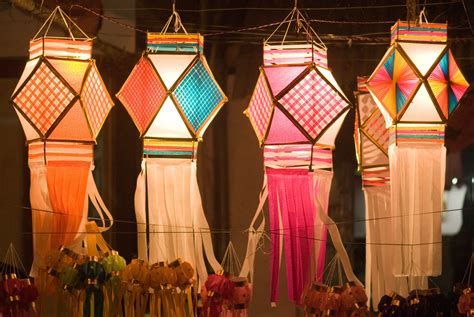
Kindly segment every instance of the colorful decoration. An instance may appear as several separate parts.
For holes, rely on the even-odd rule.
[[[32,208],[34,260],[31,272],[32,276],[36,276],[38,268],[44,266],[44,255],[48,251],[71,243],[82,230],[87,220],[88,204],[86,199],[88,195],[103,220],[104,212],[112,223],[112,218],[100,197],[92,177],[93,163],[93,144],[113,104],[92,58],[92,41],[58,6],[48,18],[43,26],[30,42],[30,58],[12,95],[11,100],[22,125],[28,144],[28,161],[31,173],[30,198]],[[51,24],[57,18],[64,22],[69,34],[69,38],[56,38],[48,35]],[[80,33],[79,37],[74,36],[74,30]]]
[[[397,245],[393,251],[393,271],[396,276],[435,276],[441,274],[441,214],[433,211],[443,210],[443,194],[445,171],[446,150],[444,146],[444,132],[446,120],[456,107],[469,85],[461,73],[447,45],[447,24],[428,23],[422,20],[422,14],[417,22],[397,22],[392,28],[391,46],[367,82],[367,87],[384,118],[390,134],[388,151],[390,164],[391,200],[390,214],[393,220],[390,226],[393,243]]]
[[[263,207],[262,199],[266,199],[268,185],[268,196],[272,245],[271,262],[271,303],[277,303],[281,250],[284,242],[289,299],[299,303],[305,285],[310,282],[312,275],[321,278],[324,269],[326,230],[326,224],[335,229],[334,234],[338,234],[334,224],[327,215],[329,193],[332,176],[332,152],[337,134],[350,107],[349,101],[340,88],[327,66],[326,48],[317,35],[311,28],[296,6],[270,37],[264,42],[264,64],[261,68],[257,83],[245,113],[250,121],[264,153],[265,173],[266,177],[262,191],[261,202],[249,230],[249,241],[246,258],[241,276],[252,275],[253,256],[259,236],[254,227],[255,222]],[[273,36],[283,24],[288,31],[292,21],[299,21],[298,29],[302,28],[306,41],[286,41],[286,34],[281,41],[272,41]],[[344,262],[348,272],[352,272],[348,258]],[[337,250],[344,253],[342,244],[337,243]],[[258,229],[264,228],[263,220]],[[315,203],[316,197],[320,204]]]
[[[86,234],[67,247],[63,246],[58,250],[50,250],[45,259],[46,266],[38,271],[37,281],[39,290],[39,311],[41,316],[54,316],[58,314],[63,314],[73,316],[113,316],[122,311],[122,299],[123,293],[121,288],[122,272],[125,268],[125,261],[116,251],[111,250],[101,234],[100,229],[95,222],[88,222],[85,226]]]
[[[147,49],[117,95],[129,113],[137,127],[143,140],[143,151],[142,172],[138,177],[135,198],[138,238],[138,256],[151,262],[166,261],[170,262],[179,257],[196,268],[197,274],[204,282],[208,274],[204,260],[203,248],[214,272],[222,269],[214,256],[209,228],[203,209],[196,177],[196,156],[197,146],[209,124],[227,99],[214,78],[203,54],[203,37],[199,34],[188,34],[180,22],[178,13],[174,11],[161,33],[148,33]],[[175,16],[178,26],[175,33],[166,33],[169,25]],[[182,27],[185,34],[175,34]],[[149,240],[145,237],[148,225]]]
[[[32,283],[14,246],[10,243],[2,263],[1,271],[2,277],[2,282],[0,286],[0,316],[11,317],[19,316],[26,317],[34,317],[38,315],[36,305],[36,301],[38,297],[38,288]]]

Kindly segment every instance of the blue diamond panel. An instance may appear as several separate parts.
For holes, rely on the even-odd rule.
[[[185,115],[195,131],[197,131],[206,120],[207,118],[223,98],[222,94],[219,90],[217,85],[211,77],[204,66],[199,60],[183,79],[173,93],[182,109]]]

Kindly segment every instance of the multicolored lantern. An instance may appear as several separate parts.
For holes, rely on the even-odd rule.
[[[88,196],[103,219],[104,212],[111,221],[111,216],[98,194],[92,175],[93,166],[93,146],[97,136],[113,104],[91,55],[92,49],[92,41],[58,6],[52,13],[30,43],[30,58],[12,95],[11,99],[26,136],[29,151],[28,160],[31,173],[30,198],[32,208],[34,260],[31,274],[35,276],[37,268],[44,265],[43,258],[47,251],[72,242],[87,220],[88,210]],[[56,18],[64,22],[69,34],[68,38],[60,38],[48,36],[49,29]],[[81,37],[75,37],[73,33],[77,29]]]
[[[416,22],[397,22],[391,29],[391,46],[367,82],[367,87],[384,117],[386,124],[390,129],[389,153],[390,163],[391,196],[392,235],[397,246],[394,255],[394,274],[402,276],[435,276],[441,274],[441,215],[439,211],[443,210],[443,194],[445,171],[446,150],[444,146],[444,133],[446,120],[456,107],[469,86],[458,67],[447,44],[447,24],[428,23],[421,21]]]
[[[142,171],[138,177],[135,197],[138,237],[138,256],[152,263],[160,261],[172,261],[179,257],[195,266],[199,276],[204,282],[207,274],[203,253],[204,248],[207,259],[215,271],[222,269],[214,256],[209,228],[203,209],[196,177],[196,156],[197,146],[209,124],[227,99],[214,78],[203,54],[203,37],[199,34],[189,34],[184,30],[184,34],[166,34],[168,23],[161,33],[148,33],[147,49],[117,95],[129,113],[136,125],[143,140],[143,152]],[[170,19],[175,16],[179,22],[179,16],[175,11]],[[149,240],[145,239],[148,223]]]
[[[337,134],[350,107],[348,100],[327,67],[327,49],[302,15],[299,10],[295,7],[274,33],[283,25],[288,25],[288,30],[292,21],[299,21],[296,27],[304,30],[307,40],[299,41],[272,41],[273,34],[265,41],[263,50],[264,64],[261,68],[257,83],[245,113],[250,121],[264,152],[265,173],[268,187],[268,196],[272,245],[271,262],[271,300],[274,304],[278,299],[279,272],[282,245],[284,241],[289,299],[299,303],[305,284],[309,283],[312,276],[321,277],[324,267],[326,231],[328,202],[332,173],[332,152]],[[254,238],[250,236],[247,256],[254,252],[250,242]],[[249,271],[248,264],[244,263],[244,275]],[[256,217],[262,210],[263,205],[261,201]],[[315,198],[319,199],[319,204],[315,204]],[[256,232],[250,229],[250,235]],[[260,197],[265,199],[266,195]]]

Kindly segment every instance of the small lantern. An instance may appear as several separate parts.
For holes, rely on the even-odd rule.
[[[179,257],[191,264],[201,279],[206,280],[207,274],[203,251],[212,267],[216,271],[222,269],[214,256],[209,228],[203,209],[196,177],[196,156],[197,146],[209,124],[227,100],[227,98],[215,80],[203,54],[204,39],[202,35],[188,33],[182,24],[178,13],[173,9],[173,13],[161,32],[147,34],[147,48],[117,95],[134,122],[143,140],[143,150],[142,173],[138,176],[135,200],[137,223],[138,256],[152,263],[159,261],[172,261]],[[174,34],[167,31],[172,19],[176,19]],[[163,191],[164,187],[176,189]],[[150,233],[147,238],[147,224]],[[177,33],[181,28],[184,33]],[[170,205],[169,201],[177,202]]]
[[[441,274],[441,215],[439,211],[443,210],[443,195],[446,160],[446,150],[444,146],[444,133],[446,121],[455,109],[469,85],[460,71],[447,44],[447,24],[428,23],[421,12],[419,22],[398,22],[391,28],[391,46],[367,82],[367,87],[390,129],[389,152],[391,192],[391,216],[393,220],[390,226],[394,247],[393,272],[398,276],[435,276]]]

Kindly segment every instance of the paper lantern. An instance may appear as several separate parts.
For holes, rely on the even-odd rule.
[[[273,41],[272,36],[264,42],[263,55],[264,64],[260,69],[258,80],[245,113],[250,121],[261,146],[263,147],[266,179],[262,194],[268,184],[268,201],[272,244],[271,261],[271,302],[275,303],[278,298],[278,290],[281,252],[281,244],[284,243],[289,299],[299,303],[305,285],[309,282],[311,277],[321,279],[324,268],[326,228],[323,224],[334,224],[327,215],[329,193],[332,176],[332,152],[337,134],[350,107],[350,103],[337,83],[327,65],[327,50],[298,9],[295,7],[277,29],[283,25],[289,30],[292,21],[299,21],[296,26],[304,30],[305,40],[301,41]],[[250,271],[257,240],[253,226],[258,214],[262,212],[263,205],[262,200],[249,230],[249,241],[246,260],[241,276]],[[315,204],[315,197],[320,200],[320,205]],[[351,267],[347,259],[344,263]],[[260,197],[266,200],[266,194]]]
[[[203,54],[204,38],[199,34],[169,34],[166,25],[161,33],[147,33],[147,48],[117,95],[135,123],[143,141],[143,152],[142,171],[138,178],[135,199],[135,208],[138,226],[138,256],[152,263],[159,261],[172,261],[177,258],[181,258],[195,267],[199,278],[204,281],[208,275],[204,260],[203,249],[214,271],[222,269],[214,256],[209,228],[203,209],[196,177],[196,157],[197,145],[210,123],[227,99],[214,78]],[[150,233],[148,242],[146,236],[146,224]],[[175,11],[171,18],[180,16]]]
[[[367,82],[367,87],[382,114],[390,131],[389,150],[391,194],[392,235],[397,246],[394,253],[394,274],[401,276],[428,276],[441,274],[441,215],[439,211],[443,210],[443,195],[446,153],[444,145],[444,131],[446,121],[457,105],[469,86],[459,69],[447,45],[447,24],[420,22],[397,22],[391,29],[391,46]]]
[[[32,208],[34,257],[32,275],[36,274],[36,270],[47,251],[69,243],[74,239],[87,220],[88,204],[85,199],[88,195],[102,218],[104,213],[111,217],[97,192],[91,172],[93,168],[93,144],[113,104],[91,55],[92,41],[58,6],[51,14],[43,26],[30,42],[30,58],[13,93],[11,100],[23,128],[29,148],[29,164],[31,172],[30,199]],[[64,22],[69,34],[68,38],[56,38],[48,35],[51,24],[57,18]],[[78,30],[81,35],[76,38],[72,32]]]

